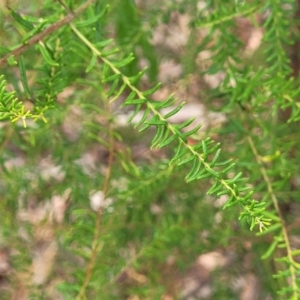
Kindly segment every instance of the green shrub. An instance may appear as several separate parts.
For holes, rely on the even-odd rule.
[[[238,299],[239,289],[232,283],[239,273],[255,274],[260,284],[259,299],[299,299],[300,256],[298,227],[300,206],[299,169],[300,121],[297,1],[171,1],[136,4],[132,1],[47,1],[32,1],[27,7],[17,3],[1,10],[1,39],[0,116],[2,121],[1,142],[1,217],[0,252],[5,262],[11,261],[0,273],[3,283],[3,298],[56,299],[162,299],[168,295],[186,299],[179,278],[185,276],[199,254],[214,251],[224,254],[225,260],[213,276],[207,275],[213,289],[211,299]],[[163,57],[172,58],[182,67],[181,80],[176,86],[172,78],[165,78],[164,85],[188,91],[191,84],[200,85],[194,95],[207,111],[216,111],[212,118],[223,117],[220,126],[193,126],[194,118],[175,123],[171,120],[183,107],[185,99],[177,99],[171,94],[162,99],[161,84],[156,84]],[[158,27],[172,24],[177,16],[188,16],[184,41],[176,45],[174,40],[159,46],[152,41]],[[263,38],[258,48],[251,52],[241,31],[250,29],[263,31]],[[241,262],[246,256],[251,258],[250,267]],[[129,115],[128,125],[123,125],[121,119]],[[140,71],[145,59],[150,67]],[[210,87],[208,78],[214,80]]]

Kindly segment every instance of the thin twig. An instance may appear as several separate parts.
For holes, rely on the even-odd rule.
[[[101,228],[101,224],[103,212],[103,207],[98,208],[93,240],[92,244],[91,255],[87,267],[84,282],[76,299],[76,300],[80,300],[84,299],[86,289],[90,281],[95,263],[101,244],[99,244],[99,240]],[[108,190],[110,177],[111,177],[111,173],[113,164],[114,154],[114,133],[113,127],[111,122],[109,122],[108,130],[109,138],[109,149],[108,165],[106,171],[104,182],[102,190],[103,191],[104,199],[106,198]],[[111,115],[110,104],[107,100],[107,106],[106,110],[109,116]]]
[[[260,156],[250,134],[247,138],[249,144],[254,155],[256,160],[260,167],[259,168],[263,178],[267,186],[268,192],[271,198],[277,214],[280,219],[284,241],[286,246],[287,254],[288,259],[290,263],[289,267],[291,278],[292,283],[291,283],[293,291],[293,300],[297,300],[298,298],[297,285],[297,281],[296,272],[294,264],[294,260],[291,247],[286,225],[285,224],[284,218],[281,211],[279,206],[279,202],[276,196],[272,186],[271,180],[268,175],[267,172],[260,159]]]
[[[91,4],[97,0],[89,0],[75,10],[74,13],[70,13],[65,17],[57,22],[51,25],[47,28],[39,33],[35,35],[31,38],[23,45],[19,47],[12,51],[0,60],[0,67],[6,64],[9,57],[14,56],[16,57],[24,52],[31,46],[37,43],[44,38],[63,26],[69,23],[77,16],[86,10],[89,6]]]

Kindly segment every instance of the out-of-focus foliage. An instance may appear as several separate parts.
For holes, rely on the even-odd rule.
[[[98,1],[34,1],[28,7],[16,2],[1,10],[1,56],[0,99],[1,201],[0,259],[7,264],[0,273],[2,299],[20,298],[79,299],[178,299],[203,298],[203,281],[208,287],[211,299],[243,299],[244,287],[233,284],[240,273],[245,273],[260,282],[259,299],[300,299],[299,233],[295,229],[299,223],[299,122],[300,118],[298,52],[290,54],[297,45],[297,8],[296,1],[168,1],[135,2],[130,0]],[[162,77],[164,55],[174,58],[182,68],[180,83],[171,86],[180,92],[184,83],[191,84],[196,77],[201,85],[193,100],[221,113],[227,120],[218,128],[193,126],[194,117],[173,122],[189,100],[176,98],[172,93],[163,93],[161,84],[156,84],[157,78]],[[260,29],[262,36],[259,47],[253,52],[241,30],[246,23],[248,30]],[[188,284],[195,279],[197,287],[189,291]],[[129,116],[126,126],[120,120],[125,116]],[[251,265],[241,262],[251,257]],[[195,267],[197,276],[190,276]],[[177,19],[179,25],[171,30]],[[205,265],[213,257],[213,263]]]

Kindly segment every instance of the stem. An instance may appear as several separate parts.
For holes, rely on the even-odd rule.
[[[98,250],[101,248],[101,244],[99,242],[101,227],[101,223],[103,212],[103,207],[100,207],[97,212],[97,216],[92,244],[91,254],[86,270],[84,282],[76,299],[77,300],[85,299],[85,293],[91,278],[96,259],[99,252]],[[104,195],[104,200],[107,195],[112,168],[114,155],[114,139],[112,122],[109,121],[108,129],[109,139],[109,144],[108,151],[109,149],[108,165],[106,171],[104,182],[102,190]],[[106,105],[106,110],[109,116],[111,115],[110,103],[107,100]]]
[[[266,183],[268,192],[271,197],[274,206],[278,216],[279,216],[283,235],[284,241],[286,245],[287,255],[288,259],[290,263],[289,267],[290,271],[293,291],[293,300],[297,300],[299,295],[297,291],[296,272],[294,264],[295,264],[293,257],[292,251],[287,230],[283,216],[279,206],[279,202],[277,198],[273,189],[271,181],[264,166],[263,165],[260,159],[260,156],[256,148],[252,138],[248,135],[247,139],[250,146],[254,155],[256,160],[260,167],[260,171],[264,180]]]
[[[89,7],[89,5],[96,1],[97,0],[87,0],[86,2],[75,10],[74,13],[70,13],[65,17],[57,22],[51,25],[47,28],[34,36],[27,41],[26,44],[22,45],[16,49],[12,51],[1,59],[0,60],[0,67],[6,64],[9,57],[13,56],[17,56],[21,54],[26,51],[29,47],[37,43],[44,38],[60,28],[65,25],[69,23],[76,17],[83,12]]]

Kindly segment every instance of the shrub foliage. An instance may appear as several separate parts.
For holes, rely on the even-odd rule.
[[[251,231],[256,262],[262,258],[269,279],[263,281],[262,295],[266,291],[276,299],[300,299],[300,250],[296,242],[300,208],[299,195],[299,124],[300,120],[297,5],[297,1],[206,1],[202,4],[189,0],[158,6],[137,5],[132,1],[47,1],[39,5],[34,0],[28,8],[12,5],[1,12],[4,21],[1,27],[2,40],[0,66],[1,170],[1,246],[9,251],[13,267],[8,276],[11,287],[26,286],[27,295],[42,297],[54,285],[64,299],[122,299],[135,294],[144,299],[160,299],[167,289],[161,275],[168,256],[175,257],[177,267],[185,269],[197,254],[220,247],[230,248],[229,237],[234,237],[234,248],[239,251]],[[155,83],[160,64],[158,51],[151,42],[151,34],[160,22],[168,23],[174,12],[191,15],[188,47],[181,56],[186,78],[193,73],[200,77],[222,74],[221,82],[213,89],[205,88],[204,102],[207,107],[217,101],[219,111],[226,115],[227,123],[207,134],[199,125],[192,128],[193,117],[179,124],[169,121],[185,106],[184,99],[178,99],[172,94],[159,101],[155,97],[162,85]],[[250,57],[245,54],[245,44],[238,33],[238,20],[251,20],[253,28],[263,28],[262,44]],[[37,253],[31,256],[30,251],[38,251],[41,240],[54,254],[47,275],[36,278]],[[120,279],[126,270],[134,270],[138,282],[121,288]],[[221,224],[215,221],[215,204],[220,197],[224,200]],[[203,52],[211,54],[206,65],[200,70],[194,63]],[[150,158],[135,154],[136,144],[145,146],[151,154]],[[63,217],[53,208],[45,209],[45,202],[55,206],[56,200],[62,205]],[[119,115],[131,112],[127,126],[118,125]],[[202,243],[198,233],[209,231],[209,239]],[[150,66],[142,70],[138,67],[142,59],[146,59]],[[14,289],[7,289],[5,296],[8,300]],[[33,278],[32,284],[24,283],[24,278]],[[201,42],[194,40],[200,31]],[[23,271],[31,265],[34,271]]]

